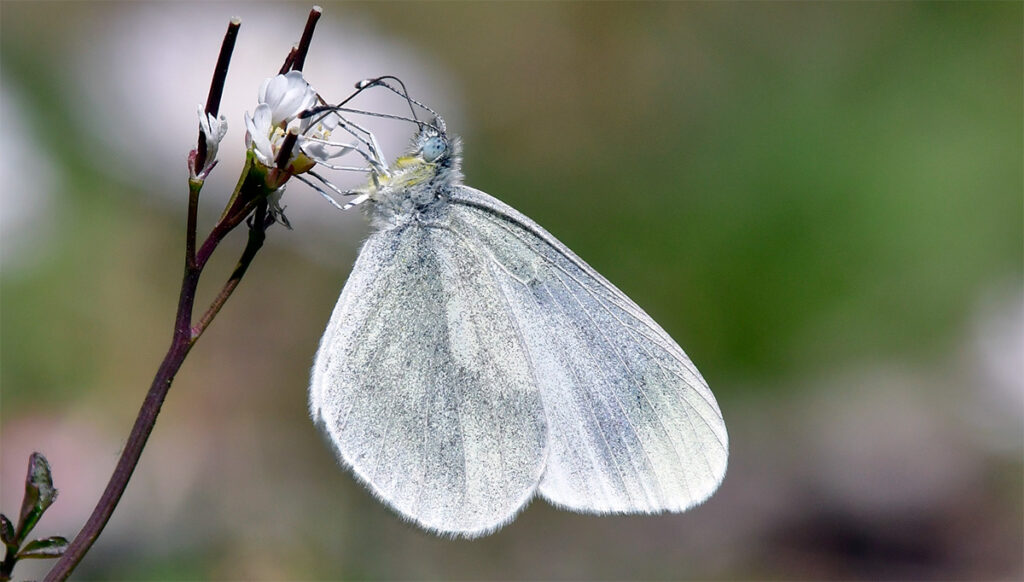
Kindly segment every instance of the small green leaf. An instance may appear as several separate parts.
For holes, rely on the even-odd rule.
[[[39,500],[38,504],[40,511],[45,511],[57,498],[57,491],[53,486],[51,471],[50,467],[45,457],[40,453],[34,453],[30,458],[30,471],[27,481],[27,486],[30,481],[39,492]]]
[[[13,525],[5,515],[0,514],[0,538],[5,546],[12,546],[17,547],[16,533]]]
[[[16,537],[16,541],[24,540],[47,508],[53,503],[57,496],[57,491],[53,486],[50,468],[48,462],[41,453],[33,453],[30,457],[25,487],[25,491]]]
[[[57,536],[47,538],[34,540],[26,544],[15,556],[19,559],[43,559],[60,557],[64,552],[68,545],[68,541],[63,537]]]

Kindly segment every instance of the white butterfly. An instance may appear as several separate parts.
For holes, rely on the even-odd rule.
[[[310,407],[313,419],[326,432],[340,459],[372,492],[401,515],[432,532],[463,537],[486,535],[510,521],[536,494],[568,510],[594,514],[681,512],[705,500],[718,488],[726,470],[729,440],[719,407],[701,375],[677,343],[635,303],[536,223],[489,195],[461,184],[459,142],[447,135],[443,122],[437,117],[432,124],[421,123],[412,149],[389,169],[381,159],[374,160],[371,184],[348,207],[365,199],[374,231],[364,244],[323,335],[312,372]]]

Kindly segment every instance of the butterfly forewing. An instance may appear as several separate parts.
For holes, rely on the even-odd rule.
[[[490,263],[474,252],[456,232],[412,221],[406,225],[377,232],[367,239],[328,325],[314,364],[310,403],[312,416],[322,424],[342,460],[379,496],[400,513],[430,530],[469,537],[486,533],[509,521],[534,493],[543,469],[546,438],[545,416],[526,344]]]

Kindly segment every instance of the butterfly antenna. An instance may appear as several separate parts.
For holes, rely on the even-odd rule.
[[[356,84],[356,88],[361,90],[369,88],[373,86],[382,86],[396,93],[405,99],[409,105],[413,121],[419,123],[418,117],[415,110],[414,101],[409,95],[407,88],[401,79],[393,75],[385,75],[372,79],[368,79],[361,81]],[[401,87],[401,91],[396,90],[384,82],[386,80],[393,80]]]
[[[430,127],[436,130],[441,129],[436,126],[413,118],[406,117],[399,115],[390,114],[336,106],[328,106],[331,110],[343,113],[349,113],[374,117],[403,121],[415,124],[421,128],[426,127]],[[327,108],[315,108],[318,110],[323,110]],[[347,124],[353,122],[346,120]]]
[[[428,106],[418,100],[411,98],[405,85],[399,78],[391,75],[387,75],[371,80],[373,85],[383,87],[397,94],[405,99],[410,105],[410,109],[413,110],[413,116],[418,124],[428,126],[442,133],[446,134],[446,128],[442,118],[438,113]],[[431,114],[440,126],[432,124],[426,124],[419,122],[414,110],[413,105],[417,106]],[[401,91],[382,81],[384,80],[393,80],[401,86]]]
[[[306,117],[327,111],[331,111],[403,121],[416,124],[419,128],[428,127],[440,133],[447,133],[444,122],[436,112],[428,107],[422,102],[410,96],[406,83],[393,75],[384,75],[371,79],[364,79],[355,84],[355,91],[335,106],[327,106],[315,108],[301,114],[300,118]],[[409,103],[410,118],[393,115],[346,108],[347,103],[360,93],[374,87],[383,87],[404,99]],[[431,114],[438,124],[422,122],[416,114],[417,107]],[[394,81],[401,88],[397,89],[384,81]]]

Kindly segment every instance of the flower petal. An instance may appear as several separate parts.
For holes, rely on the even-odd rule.
[[[247,128],[246,144],[248,148],[253,149],[260,161],[265,165],[270,166],[274,156],[270,137],[272,130],[270,123],[270,107],[263,102],[256,107],[252,117],[246,114],[245,121]]]
[[[273,126],[271,122],[272,118],[271,107],[264,103],[260,103],[256,108],[253,115],[253,122],[259,133],[265,136],[269,136]]]
[[[274,108],[274,125],[281,123],[288,119],[296,116],[302,111],[312,106],[316,100],[316,92],[307,84],[290,88],[276,105],[272,105]]]
[[[288,90],[290,86],[288,78],[284,75],[278,75],[269,79],[264,82],[265,88],[261,87],[260,103],[265,103],[271,106],[271,108],[275,108],[283,96]]]
[[[258,92],[258,98],[257,102],[262,103],[266,102],[266,97],[270,83],[277,77],[271,77],[266,79],[262,82]]]

